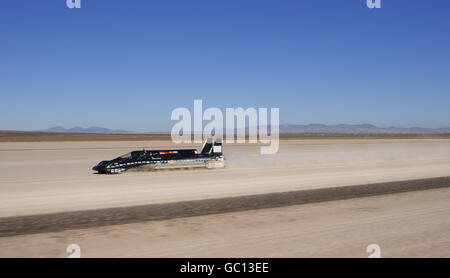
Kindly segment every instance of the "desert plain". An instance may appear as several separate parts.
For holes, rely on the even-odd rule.
[[[224,144],[226,167],[222,169],[202,169],[138,172],[128,172],[118,175],[98,175],[90,169],[101,160],[111,159],[135,149],[202,147],[193,144],[176,145],[163,136],[148,138],[135,137],[115,140],[113,136],[89,140],[89,136],[74,137],[68,136],[55,140],[37,139],[15,140],[0,140],[0,257],[67,257],[66,247],[71,244],[79,244],[82,257],[368,257],[367,246],[375,243],[381,248],[381,257],[450,257],[450,138],[436,136],[427,138],[405,137],[299,137],[281,138],[279,153],[272,155],[260,155],[258,144]],[[329,198],[311,197],[307,202],[296,202],[295,197],[323,192],[340,194],[339,187],[351,192],[343,197]],[[353,193],[359,185],[365,185],[376,192],[364,195]],[[396,182],[401,182],[401,190],[386,190],[392,182],[394,188]],[[158,219],[158,212],[166,208],[174,213],[163,212]],[[292,195],[290,202],[284,202],[283,197]],[[375,191],[377,186],[385,188],[381,191]]]

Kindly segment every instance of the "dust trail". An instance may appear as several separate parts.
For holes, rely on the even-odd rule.
[[[450,157],[450,141],[443,141],[429,140],[431,141],[413,142],[394,142],[385,144],[381,146],[376,142],[363,143],[353,144],[334,142],[330,144],[300,145],[296,148],[281,145],[278,153],[271,155],[261,155],[255,151],[253,154],[236,152],[226,154],[227,166],[231,167],[254,166],[267,166],[318,163],[354,162],[361,161],[375,161],[425,158],[441,158]]]

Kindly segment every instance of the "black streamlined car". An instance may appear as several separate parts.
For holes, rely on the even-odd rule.
[[[111,160],[102,161],[91,169],[103,174],[116,174],[124,172],[130,169],[137,170],[148,170],[170,168],[191,168],[195,167],[218,168],[223,168],[225,165],[225,160],[222,151],[222,139],[216,139],[213,144],[213,139],[207,139],[203,145],[203,146],[199,154],[196,149],[181,149],[159,150],[140,150],[131,152]]]

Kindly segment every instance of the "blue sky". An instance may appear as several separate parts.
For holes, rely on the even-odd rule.
[[[434,127],[450,126],[450,2],[446,0],[382,0],[382,9],[367,9],[364,0],[200,0],[129,0],[82,0],[82,9],[68,9],[64,0],[0,0],[0,118],[0,129],[34,130],[57,126],[100,126],[138,131],[168,131],[174,123],[169,120],[172,109],[182,106],[192,109],[194,99],[202,99],[204,107],[280,107],[280,123],[309,124],[369,123],[381,126],[411,126]]]

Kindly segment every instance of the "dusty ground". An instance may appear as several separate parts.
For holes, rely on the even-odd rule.
[[[424,191],[404,193],[296,206],[168,220],[77,230],[0,238],[0,257],[67,257],[66,249],[68,245],[74,243],[81,246],[81,257],[366,257],[370,255],[366,250],[367,246],[374,243],[380,245],[382,257],[450,257],[450,189],[436,189]]]
[[[448,176],[450,172],[450,140],[430,139],[425,140],[411,139],[393,140],[296,140],[282,141],[279,153],[271,156],[259,156],[259,146],[245,145],[225,145],[224,150],[227,160],[227,168],[215,170],[144,172],[130,172],[120,175],[95,175],[90,168],[101,160],[110,159],[134,149],[169,146],[170,142],[165,141],[99,142],[49,142],[27,143],[0,143],[0,217],[80,210],[204,199],[327,187]]]
[[[114,225],[173,219],[251,210],[286,207],[290,206],[349,199],[435,189],[450,188],[450,177],[439,177],[435,178],[401,181],[382,183],[333,187],[305,190],[250,195],[189,201],[181,201],[169,203],[155,204],[87,210],[72,211],[55,213],[7,217],[0,218],[0,237],[49,232],[58,232],[66,230],[89,228]]]
[[[224,145],[227,161],[227,169],[211,170],[145,172],[131,172],[120,175],[95,175],[90,168],[101,160],[110,159],[134,149],[147,148],[174,147],[169,141],[112,141],[8,142],[0,143],[0,217],[17,216],[186,201],[352,185],[450,176],[450,139],[314,139],[296,140],[282,140],[279,153],[272,156],[260,156],[258,145]],[[382,256],[448,256],[450,229],[448,219],[450,205],[448,188],[287,207],[132,224],[0,238],[0,256],[66,256],[65,247],[72,242],[81,244],[84,256],[348,256],[364,257],[367,244],[376,243],[382,247]]]

